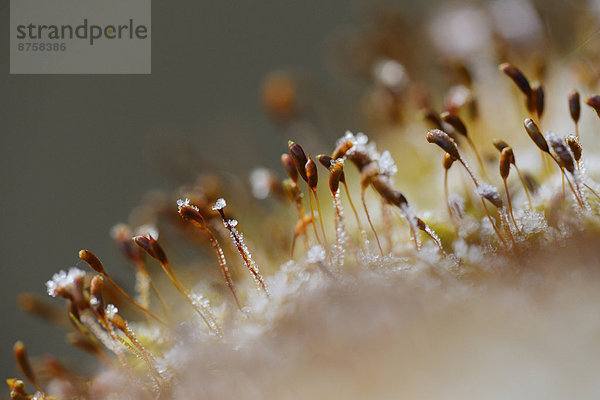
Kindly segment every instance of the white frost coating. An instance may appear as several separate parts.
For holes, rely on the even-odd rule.
[[[548,224],[544,216],[543,212],[534,211],[526,209],[517,211],[516,219],[521,223],[521,230],[523,234],[534,234],[547,231],[548,229]]]
[[[452,211],[453,215],[461,219],[464,217],[466,208],[465,207],[465,201],[463,197],[455,193],[451,193],[448,200],[450,207]]]
[[[387,151],[382,152],[378,161],[379,169],[380,173],[387,176],[392,176],[396,174],[398,170],[392,157],[389,151],[385,150]]]
[[[345,158],[341,157],[343,158],[334,159],[336,160],[332,159],[330,161],[330,166],[332,167],[338,163],[341,163],[343,167],[345,160]]]
[[[400,208],[402,213],[408,222],[411,227],[417,247],[421,248],[421,242],[420,240],[418,224],[416,214],[412,206],[404,204]]]
[[[429,235],[434,242],[435,242],[439,249],[443,249],[442,243],[441,240],[434,230],[429,227],[429,225],[425,224],[425,230]]]
[[[561,141],[557,135],[554,132],[550,131],[546,131],[544,135],[545,139],[552,144],[562,143],[561,142]]]
[[[453,242],[453,247],[455,256],[460,259],[464,259],[464,260],[474,264],[480,264],[483,260],[484,256],[484,252],[479,246],[475,245],[469,245],[464,239],[460,238]]]
[[[481,182],[475,189],[475,193],[479,195],[481,197],[492,200],[501,202],[501,198],[499,193],[496,187],[493,186],[484,182]]]
[[[340,193],[339,188],[333,196],[333,206],[335,211],[336,242],[333,247],[333,264],[342,267],[344,263],[344,255],[345,251],[344,247],[348,240],[348,235],[343,219],[343,210],[340,199]]]
[[[366,145],[368,141],[368,137],[362,133],[358,133],[355,135],[351,132],[350,131],[346,131],[345,135],[340,138],[336,143],[336,146],[338,146],[348,141],[349,141],[355,146],[362,146]]]
[[[376,145],[373,143],[369,143],[369,140],[366,134],[360,132],[355,135],[348,130],[345,135],[336,142],[337,146],[349,141],[354,145],[347,152],[347,154],[351,154],[357,152],[361,154],[365,154],[374,160],[378,160],[380,156],[376,149]]]
[[[73,267],[74,268],[69,269],[68,273],[62,270],[54,274],[51,279],[46,282],[46,286],[48,295],[55,297],[63,290],[69,291],[72,287],[74,282],[77,278],[81,278],[85,277],[85,272],[77,268]]]
[[[136,293],[136,301],[146,308],[148,308],[150,303],[149,294],[151,282],[149,274],[145,273],[140,270],[139,269],[136,273],[135,289]]]
[[[178,207],[179,211],[182,207],[189,207],[197,211],[199,211],[198,207],[191,204],[190,203],[190,199],[188,198],[184,199],[186,200],[178,199],[177,202]]]
[[[210,311],[210,301],[206,298],[200,295],[195,293],[191,293],[189,298],[195,306],[196,310],[200,311],[202,318],[206,324],[208,324],[211,330],[215,332],[219,332],[219,327],[215,323],[214,317]]]
[[[113,317],[117,314],[119,310],[118,309],[115,305],[112,304],[108,304],[105,308],[105,313],[107,318],[110,319]]]
[[[375,142],[369,142],[368,138],[365,134],[360,132],[355,135],[348,130],[345,135],[336,142],[338,146],[348,141],[354,145],[345,153],[350,156],[354,153],[363,154],[369,157],[372,161],[377,163],[377,166],[382,177],[392,177],[398,170],[393,159],[389,151],[385,151],[382,153],[378,153]]]
[[[495,234],[494,225],[493,227],[492,223],[487,216],[481,218],[480,223],[480,227],[481,237],[488,236],[494,236]]]
[[[223,223],[226,229],[228,229],[231,237],[239,251],[244,263],[251,273],[259,289],[264,289],[268,296],[268,292],[266,286],[263,286],[264,280],[257,265],[253,259],[251,254],[243,239],[243,234],[239,232],[236,228],[238,224],[237,220],[224,220]],[[225,200],[219,199],[213,209],[222,201],[224,207]]]
[[[225,207],[226,207],[226,202],[223,198],[219,198],[211,209],[216,211],[221,210]]]
[[[99,326],[95,319],[86,313],[82,313],[80,318],[83,325],[97,337],[103,344],[120,358],[120,360],[123,360],[123,352],[119,345],[116,341],[112,339],[108,333]]]
[[[324,249],[321,245],[315,245],[308,250],[306,260],[307,262],[312,264],[322,262],[324,261],[326,257],[326,253]]]
[[[569,146],[565,144],[564,140],[552,132],[550,131],[545,133],[546,140],[549,142],[552,153],[556,154],[556,148],[563,150],[568,153],[569,157],[574,161],[574,157],[571,151]],[[589,208],[587,203],[584,199],[583,191],[581,187],[582,185],[582,178],[575,168],[575,171],[572,173],[568,173],[573,177],[574,189],[576,193],[575,197],[579,197],[582,201],[583,210],[588,212]],[[557,153],[557,157],[560,159],[561,155]],[[563,172],[567,170],[564,168]]]
[[[511,234],[516,233],[514,229],[513,230],[513,225],[508,222],[508,216],[504,207],[502,207],[497,209],[501,226]],[[510,244],[509,242],[509,246],[510,248],[512,244],[512,240]]]
[[[271,174],[269,170],[263,167],[259,167],[251,171],[249,180],[251,185],[253,196],[258,199],[263,199],[267,198],[270,193]]]

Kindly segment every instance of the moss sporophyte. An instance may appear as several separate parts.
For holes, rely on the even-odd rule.
[[[523,0],[457,7],[421,19],[426,31],[402,36],[404,20],[393,12],[373,17],[379,22],[362,25],[346,38],[363,57],[343,63],[349,71],[369,80],[361,107],[372,135],[340,131],[335,144],[298,127],[312,126],[300,82],[292,73],[278,72],[268,76],[262,91],[264,107],[278,128],[294,138],[273,157],[277,169],[259,167],[250,174],[249,198],[217,173],[201,172],[198,180],[174,193],[149,196],[133,214],[130,224],[117,224],[110,234],[135,273],[135,290],[129,293],[111,277],[115,266],[104,265],[91,249],[78,252],[88,269],[71,268],[54,274],[46,284],[48,294],[59,299],[50,303],[28,293],[20,297],[21,308],[67,330],[67,341],[99,360],[90,376],[53,358],[30,361],[23,342],[16,342],[13,353],[23,380],[7,379],[11,399],[354,398],[583,398],[598,391],[599,281],[597,242],[600,236],[600,174],[598,69],[600,54],[597,48],[574,56],[545,38],[544,12]],[[429,34],[429,51],[416,60],[404,41],[420,41]],[[504,3],[511,3],[512,17],[530,29],[506,31],[497,21],[507,23]],[[553,49],[533,57],[531,42]],[[446,24],[446,41],[439,41],[439,23]],[[443,72],[420,73],[436,62]],[[372,137],[390,149],[379,152]],[[585,42],[574,32],[574,43]]]

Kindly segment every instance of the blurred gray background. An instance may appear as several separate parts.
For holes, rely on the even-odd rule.
[[[314,87],[335,87],[323,57],[323,40],[335,28],[353,21],[356,8],[353,2],[318,0],[253,2],[174,1],[152,3],[152,74],[147,76],[37,75],[9,75],[8,40],[6,29],[1,61],[0,150],[2,233],[0,255],[1,290],[0,379],[17,375],[12,356],[12,345],[19,338],[25,342],[31,355],[60,354],[66,349],[62,331],[21,313],[15,302],[19,292],[45,293],[44,283],[56,271],[74,266],[78,262],[77,251],[82,248],[93,249],[107,264],[124,265],[108,234],[110,227],[126,218],[145,192],[154,188],[171,189],[193,177],[204,162],[222,169],[247,171],[255,165],[279,165],[278,156],[285,148],[287,139],[279,135],[261,107],[259,94],[261,81],[272,69],[290,67],[314,77]],[[178,163],[178,154],[187,156],[187,148],[195,149],[199,163],[172,175],[169,165]],[[9,1],[0,4],[1,25],[8,29]],[[131,286],[131,276],[124,274],[125,279]],[[0,386],[2,397],[7,391]]]

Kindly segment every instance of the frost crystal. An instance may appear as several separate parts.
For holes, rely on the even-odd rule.
[[[270,188],[271,174],[268,169],[260,167],[253,170],[250,175],[250,181],[254,197],[258,199],[266,199],[270,192]]]
[[[249,250],[244,241],[243,234],[239,232],[236,228],[238,221],[234,219],[232,220],[225,220],[224,218],[223,223],[224,227],[230,232],[230,236],[237,248],[244,263],[249,270],[257,285],[268,295],[268,291],[264,283],[264,280],[257,265],[253,259],[252,255]],[[213,209],[217,209],[217,205],[222,207],[220,209],[225,206],[225,199],[219,199]]]
[[[348,155],[355,153],[364,154],[371,158],[373,161],[377,161],[379,162],[382,157],[378,151],[374,142],[369,143],[369,139],[365,134],[360,132],[355,135],[348,131],[347,131],[345,135],[336,142],[337,146],[349,141],[354,145],[345,153]],[[389,160],[384,160],[384,165],[390,167]],[[388,157],[391,159],[391,156]],[[393,160],[390,161],[393,163]]]
[[[309,263],[317,263],[325,261],[326,253],[323,247],[319,245],[316,245],[314,246],[308,250],[307,255],[306,261]]]
[[[381,155],[378,161],[379,169],[381,174],[388,176],[392,176],[396,174],[398,170],[392,157],[391,156],[390,152],[386,150]]]
[[[551,131],[547,131],[544,136],[545,136],[545,139],[552,144],[560,143],[561,141],[557,135],[555,133]]]
[[[226,202],[223,198],[219,198],[211,209],[216,211],[221,210],[226,206]]]
[[[187,198],[184,200],[181,199],[177,200],[178,209],[180,210],[183,207],[189,207],[195,210],[195,211],[199,211],[198,207],[195,206],[190,204],[190,200],[191,199]]]
[[[72,288],[73,284],[76,279],[85,277],[85,272],[77,268],[73,267],[68,272],[68,273],[62,270],[54,274],[52,278],[46,282],[47,293],[51,296],[54,297],[59,296],[61,291],[68,291]]]
[[[370,154],[372,149],[374,151],[374,144],[368,144],[369,139],[365,134],[360,132],[355,135],[349,131],[347,131],[344,136],[337,141],[337,145],[342,144],[348,141],[352,143],[353,147],[348,150],[347,154],[351,154],[353,152],[357,152],[361,153]]]
[[[479,196],[487,199],[491,201],[494,205],[503,203],[497,189],[497,188],[484,182],[483,182],[476,187],[475,191]]]
[[[108,319],[112,318],[113,316],[117,314],[119,310],[118,309],[115,305],[111,304],[108,304],[105,308],[105,313]]]
[[[460,195],[453,193],[451,193],[448,200],[451,210],[452,208],[452,213],[460,219],[464,218],[465,212],[465,204],[464,197],[463,199]]]
[[[336,237],[336,242],[333,246],[333,260],[334,264],[341,267],[344,263],[344,246],[348,240],[348,236],[345,225],[343,219],[343,209],[340,200],[340,193],[339,188],[333,197],[333,206],[336,211],[335,215]]]

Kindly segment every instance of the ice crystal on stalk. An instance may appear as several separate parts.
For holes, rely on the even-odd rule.
[[[189,207],[195,210],[195,211],[199,211],[198,207],[191,204],[189,198],[187,198],[184,200],[181,199],[177,200],[177,205],[180,210],[183,207]]]
[[[385,150],[380,156],[378,160],[379,169],[381,174],[388,176],[392,176],[396,174],[398,170],[396,165],[389,151]]]
[[[321,246],[319,245],[315,245],[308,250],[306,260],[309,263],[319,263],[325,261],[326,257],[326,253],[325,249]]]
[[[119,310],[118,309],[115,305],[111,304],[108,304],[105,309],[105,313],[107,318],[110,319],[115,315],[117,314]]]
[[[502,202],[500,195],[496,187],[493,186],[482,181],[475,189],[475,191],[480,197],[492,200],[495,202]]]
[[[66,273],[63,269],[59,272],[54,274],[51,279],[46,282],[47,293],[51,296],[54,297],[58,296],[60,291],[63,290],[70,291],[70,288],[72,288],[73,284],[76,279],[85,277],[85,272],[77,268],[73,267]]]
[[[226,202],[223,198],[219,198],[216,202],[212,209],[216,211],[223,209],[225,206],[226,208]]]

